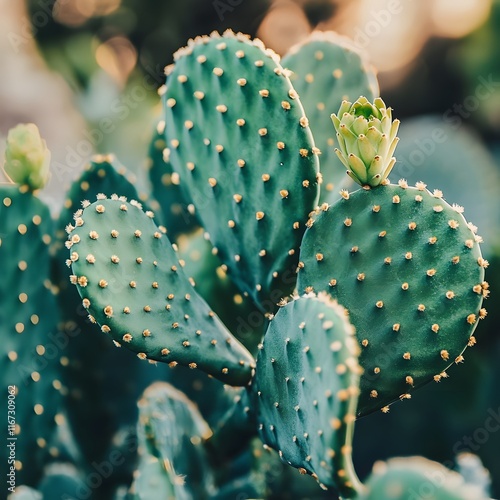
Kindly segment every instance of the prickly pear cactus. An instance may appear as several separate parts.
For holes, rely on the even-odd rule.
[[[149,156],[147,164],[152,191],[154,197],[161,207],[161,218],[163,223],[167,229],[168,236],[171,241],[175,241],[179,235],[191,232],[199,227],[199,223],[196,215],[194,206],[191,202],[187,201],[179,185],[178,174],[174,173],[173,169],[168,156],[164,154],[166,148],[165,135],[165,120],[160,120],[155,128],[149,150]]]
[[[139,448],[142,464],[134,487],[137,498],[144,499],[155,498],[144,493],[145,488],[152,491],[156,483],[156,489],[163,484],[167,488],[155,491],[157,498],[160,490],[162,496],[170,494],[173,498],[200,499],[208,498],[215,490],[214,480],[203,444],[211,434],[210,429],[199,413],[196,407],[181,393],[168,384],[157,382],[148,388],[138,403],[140,413],[138,426]]]
[[[291,48],[282,61],[282,66],[292,71],[290,79],[299,96],[307,114],[316,145],[321,151],[320,162],[323,179],[321,199],[325,201],[338,193],[339,188],[347,182],[345,171],[333,150],[340,144],[331,126],[330,115],[338,110],[342,102],[356,99],[360,96],[366,96],[370,101],[379,96],[379,88],[375,70],[367,61],[366,57],[349,39],[334,32],[314,31],[302,42]]]
[[[195,290],[183,271],[181,262],[161,227],[155,225],[152,212],[143,212],[139,204],[113,195],[112,199],[99,199],[93,204],[85,204],[84,210],[76,214],[75,227],[70,233],[67,242],[73,267],[72,283],[77,286],[85,307],[104,333],[110,335],[116,343],[135,351],[139,358],[198,368],[231,385],[245,385],[252,375],[253,357],[228,331]]]
[[[265,49],[259,41],[250,41],[247,36],[227,31],[221,36],[215,33],[208,37],[198,37],[174,55],[175,65],[167,68],[166,91],[164,97],[166,112],[166,136],[169,159],[183,189],[193,201],[199,217],[220,257],[237,285],[251,296],[264,311],[273,311],[280,298],[292,290],[295,282],[294,270],[307,215],[317,202],[319,177],[317,152],[309,127],[309,123],[297,94],[273,52]]]
[[[484,268],[489,264],[481,256],[478,237],[462,215],[460,207],[448,205],[438,190],[431,194],[421,182],[414,189],[402,181],[399,186],[387,185],[372,189],[362,189],[350,194],[344,191],[342,199],[330,207],[322,207],[311,221],[301,248],[298,284],[299,292],[326,291],[347,308],[362,348],[360,363],[365,370],[362,377],[358,416],[385,407],[398,398],[409,398],[412,389],[432,380],[439,381],[445,377],[447,368],[453,363],[462,363],[464,349],[475,344],[473,333],[479,320],[486,315],[481,303],[488,294],[488,285],[484,280]]]
[[[278,451],[283,461],[316,478],[323,488],[335,488],[343,495],[351,495],[361,488],[351,461],[351,441],[357,401],[360,370],[357,360],[358,349],[354,336],[354,330],[347,319],[345,310],[323,293],[317,297],[313,294],[298,298],[281,307],[271,322],[257,359],[257,369],[252,388],[255,394],[260,435],[263,442]]]

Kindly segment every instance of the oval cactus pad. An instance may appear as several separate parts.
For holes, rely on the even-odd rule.
[[[294,273],[300,244],[308,214],[316,205],[319,194],[318,152],[315,147],[304,110],[276,54],[264,48],[263,44],[244,35],[227,32],[222,36],[217,34],[197,38],[175,55],[175,65],[167,69],[166,91],[164,96],[168,158],[176,174],[175,180],[184,189],[195,206],[199,218],[223,262],[238,286],[250,295],[263,310],[272,312],[280,298],[292,291],[295,283]]]
[[[244,385],[249,381],[252,373],[253,359],[246,349],[234,338],[195,290],[182,268],[182,264],[164,232],[153,222],[153,212],[143,212],[138,204],[113,196],[112,199],[100,199],[93,204],[84,203],[85,209],[75,214],[75,226],[70,232],[67,244],[74,274],[70,278],[77,287],[83,300],[83,306],[88,309],[92,319],[98,322],[103,332],[110,335],[118,345],[130,348],[141,358],[198,368],[231,385]]]
[[[324,292],[317,297],[312,293],[296,299],[281,307],[271,322],[258,355],[255,381],[253,386],[256,396],[259,427],[262,441],[278,451],[282,460],[306,473],[313,475],[324,488],[334,487],[344,494],[351,494],[359,486],[351,461],[351,440],[357,400],[360,369],[357,359],[358,349],[354,336],[354,329],[347,319],[346,311]]]
[[[439,381],[446,376],[445,370],[454,362],[462,362],[464,348],[476,342],[472,334],[478,322],[487,312],[481,308],[483,297],[488,296],[488,286],[484,279],[484,268],[489,264],[482,258],[479,246],[480,239],[461,214],[461,208],[444,202],[441,191],[428,192],[422,182],[414,189],[401,180],[399,185],[387,185],[373,189],[361,189],[351,194],[343,191],[341,200],[330,207],[324,206],[315,220],[311,219],[301,249],[298,284],[299,291],[327,291],[347,308],[362,348],[360,363],[365,371],[361,379],[361,393],[357,415],[364,415],[380,408],[387,412],[387,405],[398,398],[407,399],[412,388],[433,380]]]

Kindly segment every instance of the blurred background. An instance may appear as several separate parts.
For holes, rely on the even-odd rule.
[[[466,364],[450,371],[450,379],[418,390],[410,401],[395,404],[388,415],[373,415],[358,422],[354,455],[361,475],[368,473],[374,460],[397,455],[421,454],[451,466],[457,453],[467,450],[478,454],[492,473],[495,495],[500,496],[500,390],[495,381],[500,377],[500,356],[498,298],[500,237],[500,0],[185,0],[179,1],[125,0],[0,0],[0,152],[9,128],[20,122],[36,122],[53,154],[51,182],[42,195],[56,214],[71,181],[75,178],[93,153],[114,152],[126,167],[137,174],[139,186],[148,189],[143,166],[155,121],[161,112],[156,90],[163,84],[163,67],[172,62],[172,53],[193,36],[230,28],[257,36],[281,55],[315,29],[335,30],[352,38],[357,46],[366,51],[379,72],[381,96],[403,122],[394,179],[425,180],[431,188],[441,188],[449,200],[465,205],[466,213],[486,239],[485,252],[491,264],[488,274],[493,296],[487,304],[490,314],[478,329],[478,346],[466,354]]]

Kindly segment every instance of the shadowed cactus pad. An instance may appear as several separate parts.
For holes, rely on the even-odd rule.
[[[345,174],[345,170],[333,150],[338,144],[330,116],[337,111],[343,101],[354,101],[360,96],[366,96],[370,101],[379,96],[379,90],[375,69],[366,62],[364,56],[351,40],[334,32],[314,31],[302,42],[291,48],[282,61],[282,66],[294,72],[289,77],[300,98],[310,122],[316,145],[321,151],[320,161],[323,180],[322,191],[322,200],[330,193],[336,193],[339,186],[349,180]]]
[[[75,227],[70,233],[67,242],[73,267],[72,282],[78,287],[84,306],[99,324],[103,332],[110,335],[117,344],[130,348],[141,358],[198,368],[231,385],[244,385],[251,378],[253,359],[246,349],[232,336],[195,290],[186,276],[176,253],[163,231],[152,220],[153,212],[143,212],[138,204],[113,197],[109,199],[101,199],[76,214]]]
[[[137,499],[147,500],[155,498],[198,499],[202,500],[214,493],[215,486],[204,445],[204,441],[211,436],[211,431],[196,407],[185,395],[168,384],[161,382],[157,382],[149,387],[138,402],[139,412],[138,437],[139,443],[140,465],[133,489]]]
[[[182,234],[177,241],[179,257],[185,261],[185,272],[195,280],[195,288],[198,292],[208,303],[231,332],[251,353],[256,354],[258,344],[262,340],[267,324],[267,320],[265,316],[255,305],[248,295],[242,294],[225,271],[226,267],[222,265],[217,256],[213,254],[213,248],[201,229],[188,236]]]
[[[292,291],[295,281],[294,270],[307,215],[317,202],[319,177],[317,153],[305,113],[296,93],[274,53],[264,48],[261,42],[248,40],[248,36],[227,32],[222,36],[199,37],[175,54],[175,65],[167,68],[167,89],[164,96],[166,113],[166,135],[169,158],[181,185],[195,205],[198,216],[219,256],[237,285],[251,296],[263,310],[272,311],[280,298]]]
[[[488,295],[488,285],[484,280],[484,269],[488,264],[481,256],[478,237],[462,215],[460,207],[451,206],[443,200],[441,192],[429,193],[422,182],[413,189],[400,180],[400,186],[388,185],[373,189],[361,189],[351,194],[343,191],[343,198],[331,207],[322,207],[305,234],[300,256],[298,291],[327,291],[347,308],[362,348],[360,363],[365,371],[361,379],[361,394],[357,414],[364,415],[387,405],[398,398],[408,398],[412,388],[433,380],[440,381],[451,364],[463,361],[462,353],[467,345],[474,345],[475,339],[472,335],[479,319],[487,313],[481,306],[484,297]]]
[[[359,500],[411,500],[415,499],[452,500],[490,500],[477,485],[467,484],[461,475],[436,462],[431,461],[421,457],[392,458],[386,462],[379,462],[375,463],[373,471],[366,484],[367,488],[366,492],[355,498]]]
[[[281,308],[272,320],[257,359],[257,369],[253,389],[256,395],[257,413],[261,438],[266,444],[279,451],[282,460],[306,473],[312,474],[324,488],[332,487],[349,496],[360,487],[351,462],[351,441],[357,401],[360,369],[357,360],[358,347],[353,336],[354,329],[347,319],[344,309],[323,293],[318,298],[312,294],[294,300]]]

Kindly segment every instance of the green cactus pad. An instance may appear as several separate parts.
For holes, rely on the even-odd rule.
[[[371,101],[380,94],[375,69],[366,62],[366,56],[355,46],[351,40],[334,32],[314,31],[302,42],[291,48],[282,61],[282,65],[293,72],[290,79],[300,98],[310,122],[316,145],[321,151],[320,161],[323,180],[321,200],[338,192],[338,188],[350,182],[345,173],[345,169],[333,150],[339,145],[331,122],[330,115],[337,112],[343,100],[354,101],[360,96],[365,96]]]
[[[358,347],[353,336],[354,330],[346,317],[345,310],[323,293],[317,297],[313,294],[294,300],[280,309],[271,322],[258,356],[255,380],[252,386],[256,395],[257,417],[261,438],[265,444],[279,451],[282,460],[306,473],[313,475],[324,488],[336,488],[341,494],[350,495],[360,488],[351,460],[351,441],[357,401],[360,369],[357,360]]]
[[[56,429],[60,399],[59,391],[63,389],[58,370],[60,354],[59,342],[66,340],[57,327],[58,312],[49,278],[49,247],[52,231],[52,223],[48,207],[23,187],[1,185],[0,190],[0,335],[1,342],[0,371],[5,401],[5,440],[0,457],[0,472],[4,478],[11,465],[16,466],[16,483],[33,486],[41,475],[43,464],[51,461],[50,452],[58,453],[57,448],[51,449],[52,439]],[[15,444],[16,464],[8,464],[11,442]],[[7,416],[8,409],[14,411]],[[9,418],[11,427],[7,428]]]
[[[195,209],[193,204],[187,201],[178,183],[178,177],[174,172],[169,159],[165,157],[164,152],[166,147],[165,136],[165,123],[162,119],[155,128],[149,150],[148,169],[153,195],[160,205],[162,214],[161,220],[166,227],[169,238],[172,242],[181,234],[188,233],[199,227],[199,222],[195,213]]]
[[[72,282],[77,286],[85,306],[104,332],[109,333],[116,343],[137,353],[139,358],[160,361],[174,365],[178,363],[193,368],[199,368],[230,385],[245,385],[252,375],[253,358],[239,342],[233,337],[194,289],[184,272],[175,251],[164,233],[154,222],[152,212],[143,212],[138,204],[113,196],[112,199],[101,199],[76,214],[76,227],[70,232],[67,243],[73,264]]]
[[[461,475],[448,469],[441,464],[421,457],[392,458],[386,462],[379,462],[375,463],[372,474],[366,482],[367,490],[355,499],[360,500],[409,500],[426,498],[436,500],[489,500],[489,496],[485,495],[481,489],[472,484],[467,484]]]
[[[111,342],[101,332],[98,325],[90,322],[77,289],[70,284],[71,269],[67,266],[68,251],[64,244],[67,238],[66,228],[71,229],[75,223],[74,212],[81,207],[82,200],[94,200],[99,193],[111,196],[114,192],[135,200],[139,196],[134,186],[135,178],[111,155],[96,155],[88,164],[78,179],[73,182],[66,197],[56,228],[56,237],[53,246],[53,279],[59,290],[57,298],[60,306],[64,332],[69,337],[63,352],[67,361],[62,368],[63,383],[68,388],[66,406],[70,423],[86,462],[101,461],[114,451],[109,449],[117,429],[134,426],[137,419],[137,400],[147,386],[170,371],[167,367],[149,366],[136,358],[129,351],[115,349]],[[94,401],[93,405],[88,404],[89,397]],[[122,383],[126,374],[128,383]]]
[[[483,297],[488,295],[488,286],[484,279],[484,268],[488,263],[482,259],[477,236],[463,217],[460,207],[448,205],[438,190],[431,194],[421,182],[414,188],[408,187],[404,180],[398,185],[387,185],[372,189],[361,189],[351,194],[343,191],[343,198],[331,207],[323,207],[305,234],[300,256],[298,291],[327,291],[347,308],[362,348],[360,363],[365,370],[362,377],[358,415],[362,416],[378,409],[387,410],[387,405],[399,398],[408,399],[412,389],[433,380],[442,381],[450,364],[463,361],[462,354],[467,345],[475,344],[473,333],[477,323],[487,312],[481,308]]]
[[[318,197],[318,157],[305,113],[296,93],[274,53],[264,48],[261,42],[248,40],[248,36],[227,31],[223,36],[214,33],[209,37],[199,37],[175,54],[175,65],[167,69],[167,89],[165,95],[167,145],[171,162],[181,186],[193,201],[199,217],[219,255],[237,285],[246,292],[266,311],[273,311],[280,298],[292,291],[295,281],[294,270],[307,216],[316,204]]]
[[[215,491],[214,482],[206,453],[203,446],[205,440],[210,437],[211,431],[193,403],[187,399],[185,395],[168,384],[158,381],[147,389],[138,403],[139,411],[138,435],[140,452],[157,458],[164,471],[170,478],[174,491],[180,490],[178,498],[191,498],[202,499],[207,497]],[[165,497],[164,491],[158,491],[157,496]]]

